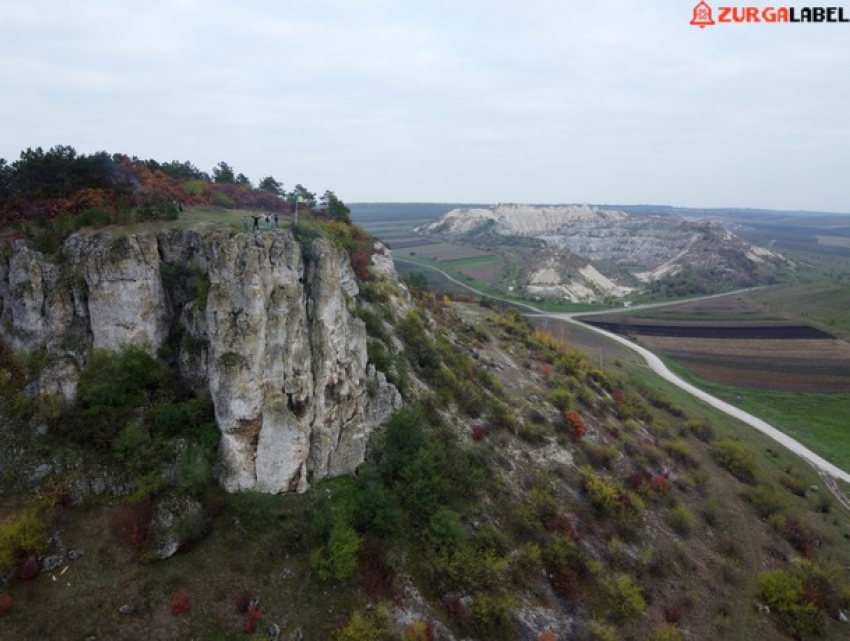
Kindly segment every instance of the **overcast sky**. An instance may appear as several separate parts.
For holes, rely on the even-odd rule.
[[[694,0],[429,0],[244,0],[240,1],[172,0],[137,2],[12,0],[0,3],[0,156],[13,162],[26,147],[67,144],[86,154],[101,150],[160,160],[189,160],[207,172],[222,159],[254,181],[271,174],[289,188],[298,182],[319,193],[331,188],[345,201],[569,202],[759,207],[850,212],[850,24],[689,26]]]

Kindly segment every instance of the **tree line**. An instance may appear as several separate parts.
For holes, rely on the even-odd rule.
[[[20,158],[12,163],[0,157],[0,218],[1,222],[34,221],[56,218],[67,213],[76,214],[96,207],[110,211],[150,206],[152,202],[165,201],[190,205],[213,205],[228,208],[247,208],[285,212],[297,207],[322,210],[328,217],[348,221],[350,211],[330,189],[318,201],[315,194],[299,183],[287,192],[283,183],[271,175],[262,178],[255,187],[249,178],[222,160],[208,174],[189,161],[160,162],[101,151],[88,155],[78,153],[72,146],[57,145],[46,151],[40,147],[28,148],[20,153]]]

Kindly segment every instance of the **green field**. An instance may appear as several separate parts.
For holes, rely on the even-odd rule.
[[[747,293],[747,297],[763,304],[772,311],[782,315],[817,327],[840,338],[850,339],[850,283],[822,282],[821,283],[784,285],[762,289]]]
[[[698,378],[673,360],[664,359],[669,368],[681,377],[711,394],[764,420],[802,443],[820,456],[850,473],[850,394],[826,394],[770,391],[713,384]]]

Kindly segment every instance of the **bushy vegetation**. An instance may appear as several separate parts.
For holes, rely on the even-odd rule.
[[[44,520],[35,510],[31,509],[23,512],[10,521],[0,525],[0,575],[12,568],[17,561],[31,554],[40,554],[47,548],[47,525]]]
[[[184,444],[179,450],[180,490],[199,496],[211,485],[213,460],[216,454],[220,433],[216,424],[211,400],[208,395],[197,396],[190,392],[170,368],[141,348],[132,346],[119,353],[95,352],[81,373],[78,385],[77,404],[71,412],[57,421],[54,430],[77,445],[96,448],[111,457],[117,466],[132,479],[137,488],[136,498],[142,499],[162,489],[161,466],[177,456],[176,440],[181,439]]]
[[[730,439],[723,439],[714,443],[713,451],[716,461],[725,468],[737,478],[746,483],[754,483],[757,477],[758,471],[755,458],[751,451],[741,444]]]

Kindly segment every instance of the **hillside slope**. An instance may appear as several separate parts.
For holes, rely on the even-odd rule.
[[[847,629],[838,619],[850,608],[848,514],[831,501],[808,466],[741,427],[706,411],[623,362],[604,370],[570,346],[530,327],[517,313],[453,304],[415,291],[413,303],[387,270],[388,257],[378,254],[356,297],[342,300],[364,329],[368,362],[402,392],[406,405],[370,436],[365,458],[355,473],[315,483],[304,494],[226,494],[199,475],[191,456],[207,432],[192,419],[198,398],[179,386],[177,362],[131,351],[106,353],[80,370],[79,404],[41,431],[39,396],[26,401],[49,360],[3,350],[2,428],[23,467],[5,468],[0,516],[0,554],[9,611],[0,621],[4,635],[14,638],[234,638],[256,629],[263,638],[396,639],[686,639],[840,637]],[[110,443],[78,441],[75,430],[102,415],[126,422]],[[253,266],[270,240],[236,233],[230,243]],[[271,387],[283,387],[286,373],[260,368]],[[265,313],[272,317],[290,306],[275,296]],[[173,446],[174,459],[162,461],[152,444]],[[89,492],[80,492],[80,478],[88,478]],[[318,320],[326,310],[315,306],[311,317]],[[125,471],[137,471],[127,487]],[[211,287],[208,305],[220,294]]]

